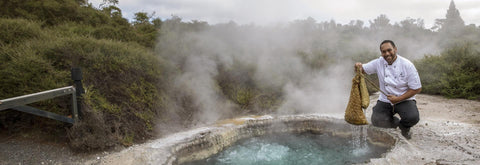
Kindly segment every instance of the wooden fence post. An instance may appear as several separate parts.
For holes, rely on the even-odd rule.
[[[83,101],[82,94],[86,93],[85,92],[82,82],[83,77],[82,72],[80,68],[75,67],[71,69],[71,74],[73,82],[74,80],[74,85],[76,89],[76,97],[79,117],[83,117],[82,104],[81,106],[82,99]]]

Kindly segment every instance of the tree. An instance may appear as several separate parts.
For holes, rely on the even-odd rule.
[[[370,22],[370,28],[376,30],[386,29],[386,28],[391,26],[390,21],[385,14],[382,14],[376,18],[372,23],[372,21],[368,21]]]
[[[155,18],[150,22],[152,22],[155,28],[158,29],[162,27],[160,26],[164,23],[163,22],[160,18]]]
[[[137,24],[148,24],[151,17],[147,15],[149,14],[145,12],[138,12],[136,13],[135,14],[134,22],[132,22],[136,25]]]
[[[457,10],[454,1],[452,0],[447,11],[446,18],[444,19],[436,19],[435,22],[435,26],[432,28],[442,31],[450,32],[455,31],[458,29],[462,29],[465,25],[464,21],[463,20],[460,15],[458,8]]]
[[[117,0],[103,0],[103,1],[100,5],[99,4],[100,8],[111,6],[115,6],[120,2]]]
[[[316,20],[311,17],[306,18],[308,19],[302,20],[295,20],[292,25],[296,26],[300,32],[301,31],[303,33],[312,33],[316,28],[317,30],[317,25]]]
[[[424,23],[423,19],[417,18],[418,19],[407,18],[407,19],[400,21],[400,25],[405,29],[409,30],[416,29],[424,29]]]
[[[122,17],[122,13],[121,9],[115,6],[110,6],[102,8],[102,12],[103,11],[109,15],[111,17]]]
[[[357,29],[363,29],[364,25],[364,22],[361,20],[351,20],[348,25]]]
[[[161,23],[161,20],[156,19],[155,21],[156,25],[150,21],[155,13],[150,14],[152,15],[147,15],[149,14],[145,12],[137,12],[134,19],[133,24],[136,34],[136,41],[142,45],[153,49],[157,35],[157,31],[156,27],[158,26],[159,27]]]
[[[452,0],[450,4],[449,9],[448,8],[446,16],[446,20],[445,25],[446,23],[447,27],[451,26],[452,27],[462,27],[464,26],[464,22],[460,15],[458,8],[457,10],[456,8],[453,0]]]

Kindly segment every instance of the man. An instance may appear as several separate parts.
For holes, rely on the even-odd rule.
[[[419,122],[419,113],[416,104],[415,95],[421,91],[421,82],[417,70],[411,61],[397,54],[397,49],[393,41],[389,40],[385,40],[380,45],[381,57],[364,64],[358,62],[355,64],[355,68],[359,68],[363,73],[370,74],[376,73],[378,77],[380,88],[386,95],[382,94],[380,95],[376,105],[373,108],[373,112],[371,118],[372,124],[375,126],[389,128],[394,128],[399,127],[403,136],[408,139],[411,139],[410,128]],[[394,116],[397,112],[401,119]]]

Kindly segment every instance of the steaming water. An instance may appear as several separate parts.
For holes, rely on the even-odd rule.
[[[245,165],[257,164],[266,165],[286,165],[295,164],[300,165],[323,164],[344,164],[361,163],[366,162],[370,159],[379,157],[389,149],[385,147],[376,146],[367,142],[366,137],[360,134],[366,134],[366,128],[356,127],[357,131],[351,138],[346,138],[336,137],[325,134],[313,134],[309,133],[297,134],[278,134],[260,137],[256,137],[240,141],[235,145],[230,147],[216,155],[207,159],[189,163],[186,164],[207,165],[222,165],[226,164]]]

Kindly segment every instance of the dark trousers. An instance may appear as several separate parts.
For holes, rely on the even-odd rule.
[[[373,108],[373,112],[371,118],[372,123],[374,126],[388,128],[395,128],[399,126],[406,128],[410,128],[419,122],[419,113],[416,104],[416,100],[406,100],[396,104],[395,104],[394,108],[390,103],[386,103],[381,101],[377,101],[377,104]],[[397,112],[401,119],[394,116]]]

